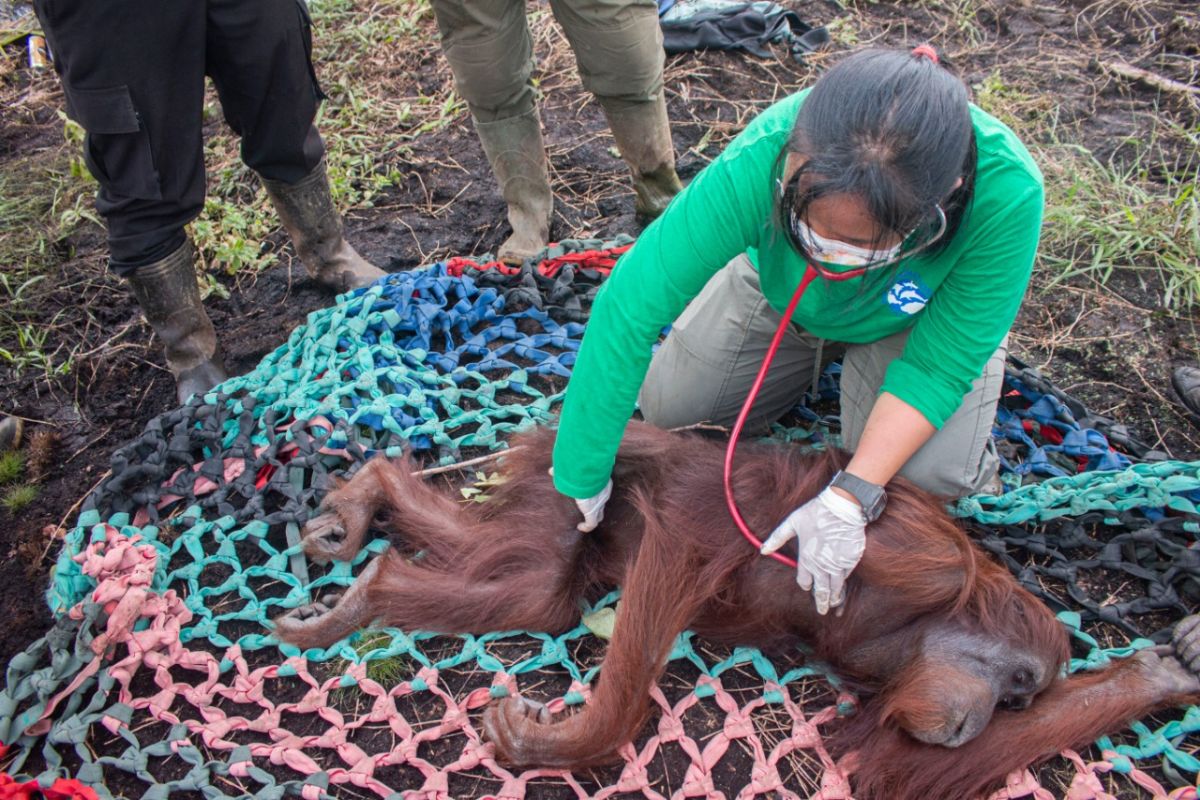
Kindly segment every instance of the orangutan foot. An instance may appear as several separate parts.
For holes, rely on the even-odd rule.
[[[349,560],[358,551],[357,542],[351,543],[340,514],[335,509],[310,519],[306,524],[303,531],[303,549],[310,560],[318,564],[326,564],[333,560]]]
[[[497,760],[513,765],[530,764],[545,756],[538,756],[539,730],[552,724],[552,715],[545,704],[522,697],[506,697],[492,704],[485,712],[483,719],[484,737],[495,744]]]
[[[279,639],[305,649],[328,646],[371,622],[370,606],[367,601],[371,584],[379,574],[381,556],[371,561],[345,592],[340,595],[334,592],[325,593],[313,603],[293,609],[272,621]]]

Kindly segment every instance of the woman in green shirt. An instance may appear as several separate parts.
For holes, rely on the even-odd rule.
[[[807,89],[768,108],[677,196],[619,263],[597,297],[564,403],[555,449],[554,486],[579,504],[584,532],[596,526],[611,489],[610,475],[620,439],[637,398],[647,421],[668,428],[706,421],[727,425],[735,419],[792,296],[810,267],[819,274],[802,295],[747,426],[766,426],[796,403],[829,360],[842,356],[842,443],[854,454],[843,473],[825,491],[783,521],[763,546],[767,553],[796,537],[799,556],[797,579],[823,612],[841,602],[843,582],[862,555],[865,525],[881,511],[886,483],[899,473],[938,495],[957,496],[994,487],[998,462],[989,438],[1002,380],[1007,334],[1026,290],[1039,237],[1043,200],[1042,175],[1012,131],[968,101],[966,86],[939,63],[931,47],[912,51],[866,50],[847,57]],[[674,328],[652,360],[652,348],[664,324]]]

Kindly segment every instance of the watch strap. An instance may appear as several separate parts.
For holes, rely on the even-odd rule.
[[[881,515],[886,505],[886,492],[883,487],[844,471],[840,469],[830,482],[830,486],[842,489],[855,497],[861,505],[868,522],[873,522]]]

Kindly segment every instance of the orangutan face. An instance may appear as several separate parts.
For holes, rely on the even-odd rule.
[[[1035,697],[1047,687],[1058,673],[1058,664],[1017,641],[1004,641],[950,621],[929,628],[925,633],[917,655],[895,679],[905,687],[900,700],[888,707],[887,715],[920,742],[956,748],[977,736],[987,725],[996,709],[1020,710],[1028,707]]]

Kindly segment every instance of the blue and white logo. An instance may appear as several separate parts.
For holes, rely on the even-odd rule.
[[[915,315],[925,307],[930,298],[930,291],[917,274],[912,272],[905,272],[898,276],[895,283],[886,291],[885,299],[890,309],[898,315]]]

